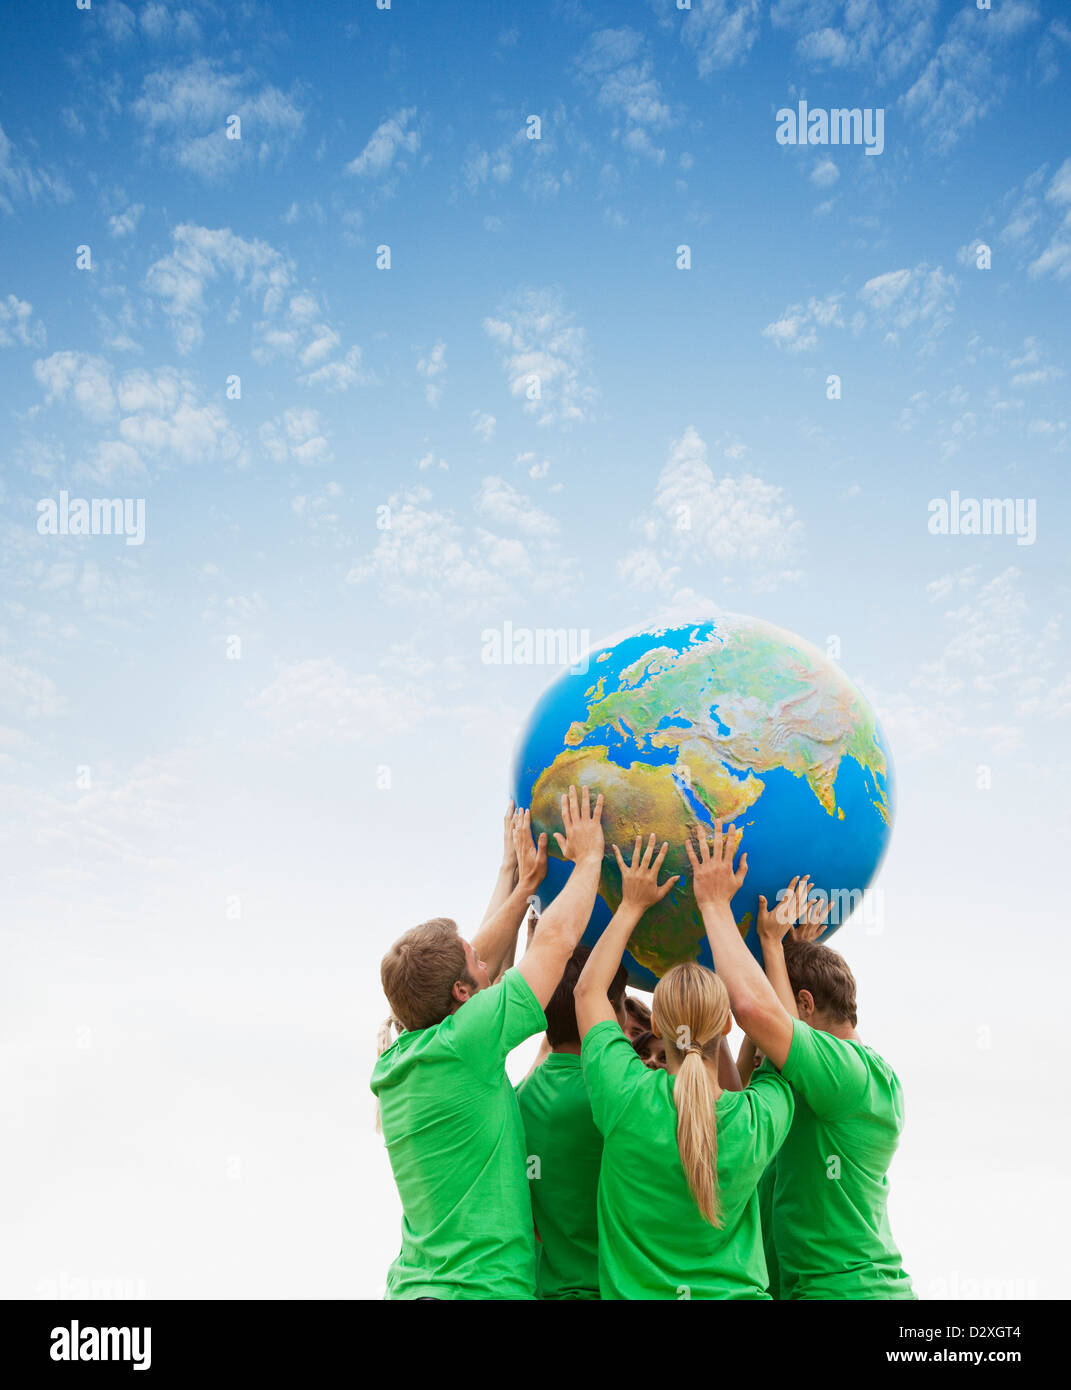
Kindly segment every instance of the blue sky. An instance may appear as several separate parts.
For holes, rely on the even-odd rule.
[[[265,1156],[263,1056],[276,1058],[287,1115],[309,1125],[305,1047],[329,1097],[353,1088],[378,1007],[375,961],[394,934],[430,912],[476,913],[493,875],[497,813],[516,730],[554,670],[483,665],[480,633],[503,624],[576,628],[598,638],[662,612],[745,611],[839,650],[882,714],[898,769],[902,814],[885,872],[888,930],[842,945],[876,996],[875,1019],[922,1099],[906,1166],[923,1194],[961,1150],[933,1089],[925,1039],[905,1039],[895,1020],[922,958],[932,962],[945,1049],[1006,1018],[957,1096],[966,1125],[1013,1063],[1015,1041],[1050,1026],[1036,1002],[1009,1018],[992,985],[1026,971],[1027,954],[1005,958],[1006,921],[1062,849],[1071,685],[1065,637],[1071,168],[1066,109],[1071,23],[1059,3],[694,2],[501,4],[123,5],[21,7],[7,17],[0,86],[2,577],[0,743],[7,803],[0,839],[16,866],[6,933],[19,980],[4,1039],[27,1106],[50,1095],[40,1066],[107,1148],[118,1078],[152,1079],[153,1102],[123,1152],[167,1150],[177,1090],[218,1097],[219,1116],[192,1100],[172,1196],[234,1215],[234,1188],[211,1186],[231,1149]],[[88,1234],[81,1256],[64,1246],[64,1204],[84,1201],[84,1173],[58,1158],[55,1236],[19,1214],[27,1251],[21,1291],[62,1269],[103,1268],[171,1290],[133,1230],[108,1263]],[[884,110],[884,149],[778,144],[776,112],[799,102]],[[38,503],[71,497],[145,499],[146,540],[38,534]],[[1036,500],[1037,537],[931,535],[929,502],[960,495]],[[366,1116],[347,1112],[329,1141],[341,1182]],[[380,1153],[361,1150],[362,1170],[390,1212]],[[392,1253],[386,1228],[359,1287],[373,1290]],[[67,1130],[42,1114],[31,1169]],[[276,1290],[261,1253],[231,1276]],[[156,1201],[161,1162],[130,1169]],[[933,1247],[930,1280],[948,1277],[947,1251]],[[1054,1278],[1028,1259],[1016,1278]]]

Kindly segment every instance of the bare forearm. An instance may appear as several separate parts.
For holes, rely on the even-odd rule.
[[[620,966],[626,946],[642,915],[642,910],[622,904],[612,918],[589,955],[574,990],[574,995],[588,993],[601,997],[605,997]]]
[[[481,930],[504,905],[516,885],[516,869],[514,863],[503,863],[499,871],[494,888],[481,922]]]
[[[515,962],[517,938],[518,933],[515,933],[499,965],[498,971],[492,983],[498,983],[501,979],[505,972],[513,966]]]
[[[743,1087],[747,1086],[755,1069],[756,1048],[754,1043],[749,1037],[745,1036],[742,1042],[738,1055],[736,1065]]]
[[[744,1082],[731,1053],[727,1037],[720,1038],[718,1064],[718,1081],[723,1090],[738,1091],[743,1089]]]
[[[477,956],[486,963],[489,974],[493,980],[500,972],[511,947],[515,950],[516,937],[528,905],[528,892],[525,886],[517,884],[501,904],[482,924],[471,943]]]
[[[736,1011],[744,1002],[751,1003],[768,1000],[773,993],[772,988],[763,971],[743,941],[727,904],[709,903],[703,906],[701,911],[716,970],[728,989],[732,1008]]]
[[[788,972],[783,949],[782,939],[778,936],[769,937],[760,935],[760,942],[762,949],[766,976],[778,999],[787,1012],[794,1018],[798,1017],[798,1011]]]
[[[541,1004],[545,1005],[551,997],[570,956],[575,949],[591,915],[601,874],[602,862],[600,857],[575,864],[567,884],[541,916],[535,934],[519,968]]]
[[[761,968],[743,942],[727,904],[706,904],[702,913],[717,973],[721,976],[729,993],[732,1008],[739,1024],[755,1041],[779,1068],[787,1057],[792,1037],[792,1019],[780,1002]]]

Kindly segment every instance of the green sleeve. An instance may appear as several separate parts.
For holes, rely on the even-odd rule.
[[[490,1080],[500,1079],[506,1056],[525,1039],[545,1030],[547,1017],[523,975],[515,967],[508,970],[497,984],[480,991],[449,1018],[450,1037],[455,1053]]]
[[[867,1066],[857,1047],[796,1019],[793,1026],[793,1037],[788,1057],[780,1072],[820,1118],[832,1119],[858,1108],[866,1093],[869,1081]]]
[[[650,1072],[616,1022],[605,1020],[590,1028],[582,1040],[581,1051],[582,1070],[596,1126],[605,1137],[612,1131],[638,1088],[649,1080]]]
[[[775,1156],[788,1134],[794,1116],[795,1100],[791,1086],[785,1078],[774,1069],[764,1065],[755,1072],[744,1092],[751,1110],[758,1142],[757,1158],[765,1165]]]

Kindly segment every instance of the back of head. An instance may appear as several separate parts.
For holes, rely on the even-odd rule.
[[[679,1061],[673,1092],[678,1119],[677,1134],[678,1147],[690,1190],[704,1219],[717,1228],[722,1224],[717,1189],[717,1144],[715,1096],[703,1057],[715,1058],[730,1014],[729,996],[720,978],[701,965],[691,962],[673,967],[657,984],[652,1000],[652,1020],[665,1045],[667,1055]]]
[[[856,981],[843,956],[829,947],[816,942],[789,939],[784,944],[785,960],[793,993],[797,996],[804,989],[813,997],[816,1011],[837,1023],[848,1023],[854,1028],[857,1024]]]
[[[649,1027],[651,1016],[649,1008],[640,1000],[631,995],[625,994],[623,1002],[625,1011],[631,1022],[641,1025],[645,1032]]]
[[[577,981],[590,954],[590,947],[578,945],[567,962],[562,977],[545,1009],[547,1024],[546,1033],[549,1044],[553,1047],[571,1043],[581,1043],[575,1010],[574,991]],[[608,997],[615,1011],[620,1010],[625,993],[627,973],[623,964],[618,970],[608,990]]]
[[[440,1023],[454,1010],[453,985],[459,981],[475,985],[468,972],[464,947],[455,922],[446,918],[435,918],[408,931],[394,943],[381,961],[381,981],[393,1016],[406,1031],[422,1030]]]

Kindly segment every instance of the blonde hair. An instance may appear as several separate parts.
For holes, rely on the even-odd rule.
[[[722,1224],[717,1181],[717,1133],[715,1103],[716,1095],[704,1059],[716,1060],[730,1011],[729,995],[719,976],[696,962],[674,966],[656,985],[652,1002],[652,1021],[662,1038],[668,1054],[680,1061],[672,1092],[677,1112],[677,1144],[688,1185],[703,1218],[718,1229]]]

